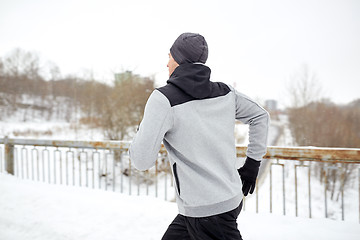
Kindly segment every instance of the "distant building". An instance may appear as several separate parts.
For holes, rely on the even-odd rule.
[[[266,100],[265,103],[265,107],[267,111],[272,112],[276,112],[278,110],[277,107],[277,101],[275,100]]]
[[[124,81],[129,80],[133,78],[134,78],[135,75],[130,71],[126,71],[121,73],[116,73],[114,74],[115,80],[116,83],[120,83]]]

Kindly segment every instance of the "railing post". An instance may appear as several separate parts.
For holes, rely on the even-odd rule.
[[[325,208],[325,218],[328,218],[327,205],[327,181],[328,173],[328,169],[327,167],[324,171],[325,177],[324,192]]]
[[[14,145],[10,143],[9,144],[9,140],[7,136],[6,135],[4,140],[5,152],[5,168],[8,173],[14,175]]]

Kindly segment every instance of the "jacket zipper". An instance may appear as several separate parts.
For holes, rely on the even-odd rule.
[[[176,162],[175,164],[174,162],[173,167],[174,176],[177,188],[178,193],[180,196],[180,185],[177,173]]]

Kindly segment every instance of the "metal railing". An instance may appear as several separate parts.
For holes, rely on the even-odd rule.
[[[170,167],[167,158],[167,152],[163,146],[160,151],[155,166],[147,171],[141,172],[133,168],[127,152],[130,143],[118,141],[69,141],[18,139],[6,138],[0,139],[0,173],[5,171],[18,177],[51,183],[103,189],[124,193],[140,195],[144,194],[162,197],[166,200],[174,200],[174,190]],[[349,196],[352,205],[357,202],[358,221],[360,222],[360,149],[299,147],[268,147],[268,152],[264,158],[269,159],[267,174],[258,185],[254,196],[244,198],[244,210],[254,206],[257,213],[261,207],[266,211],[273,212],[281,206],[281,214],[286,215],[293,211],[295,216],[304,215],[304,208],[307,207],[307,217],[314,218],[312,182],[317,181],[322,182],[323,211],[323,217],[335,217],[329,216],[329,175],[335,169],[340,171],[339,191],[341,195],[340,208],[341,219],[345,221],[345,206],[344,202],[345,196],[344,187],[350,165],[352,183],[358,184],[358,197]],[[237,146],[237,156],[240,160],[246,157],[246,147]],[[316,188],[315,195],[319,198],[319,192]],[[277,175],[278,179],[275,185],[274,179]],[[289,209],[293,204],[295,209]],[[269,205],[265,209],[264,204]],[[320,207],[316,206],[315,210]]]
[[[329,179],[331,171],[339,171],[340,179],[338,179],[338,191],[340,195],[340,213],[341,217],[332,216],[331,218],[345,220],[345,207],[344,200],[345,184],[346,180],[351,180],[352,185],[358,185],[357,197],[351,196],[349,198],[352,203],[357,203],[356,210],[353,207],[350,211],[354,212],[357,211],[358,220],[360,224],[360,149],[340,148],[293,147],[269,147],[265,159],[271,160],[268,169],[268,184],[269,190],[267,195],[269,206],[269,212],[273,213],[273,168],[278,167],[277,175],[281,175],[280,187],[278,189],[278,202],[281,202],[282,208],[281,210],[283,215],[287,215],[287,211],[286,203],[293,197],[294,212],[296,217],[299,215],[299,200],[307,201],[308,213],[303,215],[313,218],[312,197],[312,179],[322,182],[323,208],[325,218],[329,218],[329,191]],[[259,188],[259,182],[257,182],[255,197],[255,204],[256,212],[259,212],[259,193],[262,187]],[[298,172],[303,170],[301,185],[303,191],[300,199],[298,192],[299,188],[299,179]],[[237,147],[238,156],[244,156],[247,147]],[[294,192],[293,196],[285,193],[292,191]],[[291,190],[286,191],[286,186],[291,186]],[[266,195],[263,190],[261,195]],[[319,192],[315,198],[319,198]]]
[[[129,142],[113,141],[67,141],[28,139],[11,139],[6,137],[0,140],[0,172],[5,170],[9,173],[21,178],[46,182],[51,183],[102,189],[116,191],[123,193],[142,195],[140,194],[153,195],[158,198],[160,194],[167,200],[175,195],[167,189],[173,187],[172,177],[169,176],[171,171],[166,160],[166,152],[161,151],[154,167],[144,172],[140,172],[133,167],[127,153],[129,145]],[[164,186],[158,186],[161,182]]]

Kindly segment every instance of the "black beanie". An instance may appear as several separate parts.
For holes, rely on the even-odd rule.
[[[180,65],[186,63],[194,63],[196,62],[205,63],[208,57],[208,47],[205,39],[202,35],[194,33],[183,33],[177,38],[171,48],[170,47],[170,52],[175,61]]]

